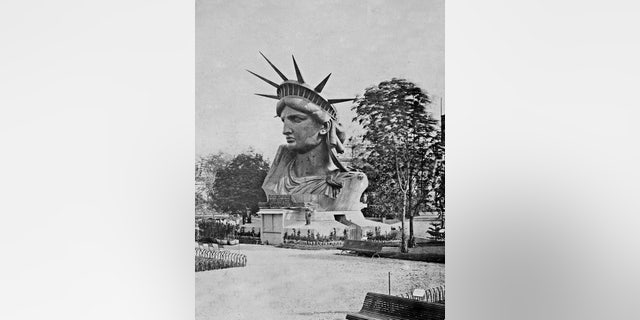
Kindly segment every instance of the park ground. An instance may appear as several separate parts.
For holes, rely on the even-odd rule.
[[[195,315],[197,320],[212,319],[300,319],[304,320],[345,319],[346,313],[359,311],[367,292],[389,293],[388,272],[391,272],[391,295],[398,295],[410,292],[416,288],[429,288],[444,284],[445,264],[348,255],[340,254],[338,250],[304,250],[277,248],[272,246],[240,244],[231,250],[245,254],[247,258],[247,266],[243,267],[199,272],[195,273]]]

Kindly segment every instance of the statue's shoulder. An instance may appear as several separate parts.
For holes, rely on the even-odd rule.
[[[276,167],[280,164],[286,164],[290,162],[294,157],[294,153],[287,148],[285,144],[279,146],[275,156],[274,159],[272,167]]]
[[[267,195],[278,193],[278,185],[281,178],[287,174],[287,166],[293,158],[290,151],[286,147],[286,145],[280,145],[277,151],[271,166],[263,183],[262,188]]]

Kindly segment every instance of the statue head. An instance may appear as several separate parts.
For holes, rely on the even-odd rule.
[[[329,150],[334,149],[339,152],[342,152],[342,144],[346,137],[345,133],[337,119],[334,119],[325,111],[319,106],[304,98],[287,96],[278,101],[276,108],[276,115],[281,118],[283,125],[282,133],[285,137],[288,149],[298,153],[305,153],[318,147],[324,147]]]
[[[301,111],[297,108],[285,106],[282,111],[278,114],[283,123],[283,128],[282,132],[286,139],[288,149],[297,153],[306,153],[316,148],[326,146],[322,143],[326,140],[327,129],[329,126],[329,122],[322,122],[311,114]]]
[[[329,78],[331,73],[313,89],[305,83],[295,60],[292,55],[297,80],[290,80],[283,74],[261,53],[264,58],[284,81],[280,84],[271,81],[248,70],[247,71],[273,86],[277,89],[276,95],[256,94],[265,97],[278,100],[276,107],[276,115],[283,120],[283,131],[287,144],[287,149],[297,153],[305,153],[318,147],[326,147],[331,155],[332,161],[343,171],[347,171],[337,160],[336,152],[341,154],[344,150],[343,144],[347,136],[339,123],[336,110],[332,104],[349,101],[354,99],[324,99],[320,94]]]

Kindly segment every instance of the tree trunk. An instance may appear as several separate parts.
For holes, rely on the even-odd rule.
[[[405,233],[405,221],[407,202],[407,192],[403,192],[403,207],[402,211],[401,230],[402,234],[401,235],[401,252],[406,253],[407,251],[407,245]]]
[[[415,242],[414,235],[413,221],[414,215],[413,210],[411,210],[411,213],[409,217],[409,236],[408,247],[410,248],[414,247]]]
[[[414,211],[411,207],[409,210],[410,214],[409,215],[409,235],[408,246],[409,248],[413,248],[415,243],[414,236],[413,221]],[[412,193],[413,187],[413,179],[410,179],[408,191],[409,192],[408,197],[407,206],[411,206],[413,203],[413,191]]]

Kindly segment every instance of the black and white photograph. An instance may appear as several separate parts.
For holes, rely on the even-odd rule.
[[[639,5],[633,1],[379,0],[200,0],[22,1],[0,1],[0,319],[190,320],[285,319],[319,320],[356,319],[640,319],[636,301],[640,284],[638,180],[640,175],[638,83],[640,79]]]
[[[367,319],[371,317],[413,319],[445,319],[445,188],[444,1],[326,1],[310,2],[197,0],[196,5],[196,36],[195,291],[195,319],[253,319]]]

